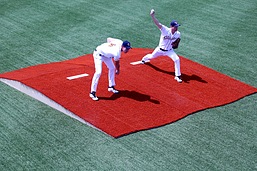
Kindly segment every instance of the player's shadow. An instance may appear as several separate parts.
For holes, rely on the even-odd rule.
[[[182,78],[183,82],[188,83],[193,80],[198,81],[204,83],[208,83],[208,82],[204,80],[200,77],[194,74],[190,75],[184,74],[182,72]],[[175,73],[176,72],[167,71],[160,68],[150,63],[146,63],[145,65],[147,65],[154,69],[155,70],[166,74],[173,75],[174,77]]]
[[[132,99],[138,101],[142,102],[147,101],[148,101],[155,104],[159,104],[161,103],[157,100],[153,99],[148,95],[140,93],[135,91],[123,90],[119,90],[119,93],[118,94],[114,94],[110,97],[99,97],[100,100],[115,100],[121,97],[124,97]]]

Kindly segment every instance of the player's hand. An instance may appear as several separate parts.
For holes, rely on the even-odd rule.
[[[154,9],[151,9],[150,14],[152,17],[155,13]]]

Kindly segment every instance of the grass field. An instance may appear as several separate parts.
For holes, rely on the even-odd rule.
[[[34,65],[64,60],[91,53],[95,47],[104,42],[108,36],[131,40],[132,47],[155,48],[158,43],[160,32],[153,23],[149,15],[151,7],[156,10],[156,16],[163,24],[168,25],[172,19],[177,19],[181,24],[182,41],[176,53],[251,85],[257,88],[257,50],[256,46],[257,36],[257,0],[225,0],[197,0],[193,1],[187,0],[176,1],[172,0],[152,1],[116,1],[112,0],[104,2],[99,0],[58,0],[33,1],[27,0],[0,0],[0,73],[6,72]],[[158,128],[140,132],[116,139],[110,137],[65,115],[38,101],[0,82],[0,170],[134,170],[232,170],[257,170],[257,94],[246,97],[234,103],[221,107],[206,110],[189,116],[177,122]]]

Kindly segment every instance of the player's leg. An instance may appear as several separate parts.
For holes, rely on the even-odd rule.
[[[154,51],[150,54],[145,55],[142,59],[142,61],[141,59],[142,63],[146,63],[144,62],[150,61],[150,60],[162,55],[163,52],[161,51],[159,47],[156,47]]]
[[[180,63],[180,59],[176,53],[172,50],[168,52],[167,51],[167,55],[174,61],[175,77],[174,79],[178,82],[182,82],[181,76]]]
[[[95,72],[93,78],[92,77],[91,88],[90,97],[94,100],[98,100],[98,99],[95,94],[96,92],[99,80],[100,77],[102,72],[102,57],[97,54],[94,53],[93,56],[94,56]]]
[[[115,80],[115,73],[116,69],[114,64],[112,60],[112,58],[104,58],[104,60],[103,60],[107,67],[109,71],[108,72],[108,80],[109,84],[108,91],[115,93],[118,93],[118,89],[117,91],[114,87],[116,85]]]

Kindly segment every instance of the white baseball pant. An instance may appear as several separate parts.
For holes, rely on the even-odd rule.
[[[154,51],[150,54],[148,54],[141,59],[145,61],[150,60],[156,58],[160,56],[167,56],[171,58],[174,62],[175,74],[175,76],[181,76],[180,65],[180,59],[176,53],[175,53],[173,49],[168,51],[163,51],[159,49],[161,48],[157,47],[156,47]]]
[[[104,62],[109,70],[108,73],[108,78],[109,86],[115,86],[115,73],[116,69],[114,64],[112,60],[112,58],[105,57],[100,55],[97,51],[94,51],[93,55],[94,59],[95,67],[95,71],[94,75],[92,79],[91,88],[91,93],[92,91],[96,92],[100,76],[101,76],[102,70],[102,62]]]

